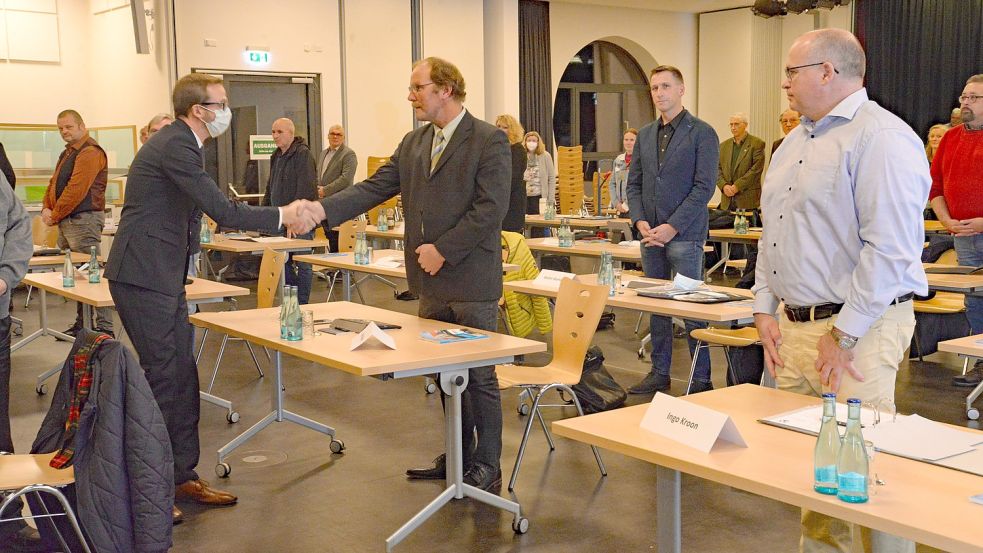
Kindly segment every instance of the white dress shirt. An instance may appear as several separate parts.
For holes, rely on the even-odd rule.
[[[794,307],[833,303],[844,304],[836,323],[837,329],[859,338],[886,310],[895,298],[911,292],[927,294],[927,281],[920,259],[924,236],[922,213],[930,186],[929,168],[920,139],[904,121],[868,99],[866,89],[861,89],[841,101],[830,113],[815,123],[803,115],[800,125],[791,132],[775,153],[764,182],[761,203],[763,227],[756,270],[754,313],[776,314],[780,301]]]
[[[463,106],[461,112],[444,127],[442,129],[435,124],[434,125],[435,129],[439,129],[442,130],[445,143],[445,150],[447,144],[449,144],[453,135],[464,116],[467,110]],[[436,131],[434,131],[434,137],[432,141],[431,152],[437,143],[436,135]]]

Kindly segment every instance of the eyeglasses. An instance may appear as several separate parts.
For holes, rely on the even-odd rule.
[[[342,133],[335,132],[331,132],[330,131],[329,136],[338,137],[342,137],[345,135]]]
[[[969,104],[974,103],[982,98],[983,96],[972,94],[966,95],[968,94],[964,94],[959,97],[960,102]]]
[[[416,85],[411,85],[408,87],[408,91],[417,94],[421,92],[425,87],[429,85],[434,84],[433,82],[429,82]]]
[[[200,102],[199,106],[200,105],[205,106],[211,105],[215,106],[219,106],[220,111],[224,110],[227,106],[227,102]]]
[[[823,65],[823,64],[828,62],[822,61],[824,62],[819,62],[790,67],[785,67],[785,73],[788,80],[792,80],[799,70],[806,68]],[[839,71],[834,67],[833,69],[836,74],[839,74]]]

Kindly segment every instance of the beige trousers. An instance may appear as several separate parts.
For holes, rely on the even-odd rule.
[[[845,374],[836,395],[841,401],[853,397],[873,402],[883,399],[894,400],[896,374],[912,338],[915,322],[912,301],[888,307],[884,315],[873,324],[854,349],[854,366],[866,377],[862,383]],[[799,550],[805,553],[855,553],[859,552],[880,553],[915,553],[914,542],[811,511],[803,510],[801,519],[802,533]],[[817,355],[817,345],[819,338],[834,326],[836,318],[800,323],[790,322],[783,313],[778,324],[782,335],[782,344],[779,353],[785,366],[776,369],[776,382],[779,389],[815,396],[830,390],[823,386],[814,365]],[[918,551],[932,551],[919,547]]]

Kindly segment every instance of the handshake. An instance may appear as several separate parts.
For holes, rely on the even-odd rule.
[[[297,200],[287,205],[279,208],[281,213],[282,221],[282,225],[287,228],[288,232],[292,235],[304,234],[310,231],[323,221],[326,216],[322,205],[318,202],[307,200]]]

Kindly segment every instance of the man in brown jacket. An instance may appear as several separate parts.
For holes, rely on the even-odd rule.
[[[41,215],[43,222],[49,226],[59,225],[58,247],[87,255],[93,245],[100,254],[101,235],[104,225],[105,194],[108,177],[108,165],[106,153],[90,135],[78,111],[67,109],[57,115],[57,126],[66,146],[59,158],[44,197]],[[113,334],[112,308],[98,308],[96,330]],[[78,304],[76,321],[65,333],[73,336],[82,325],[82,305]]]

